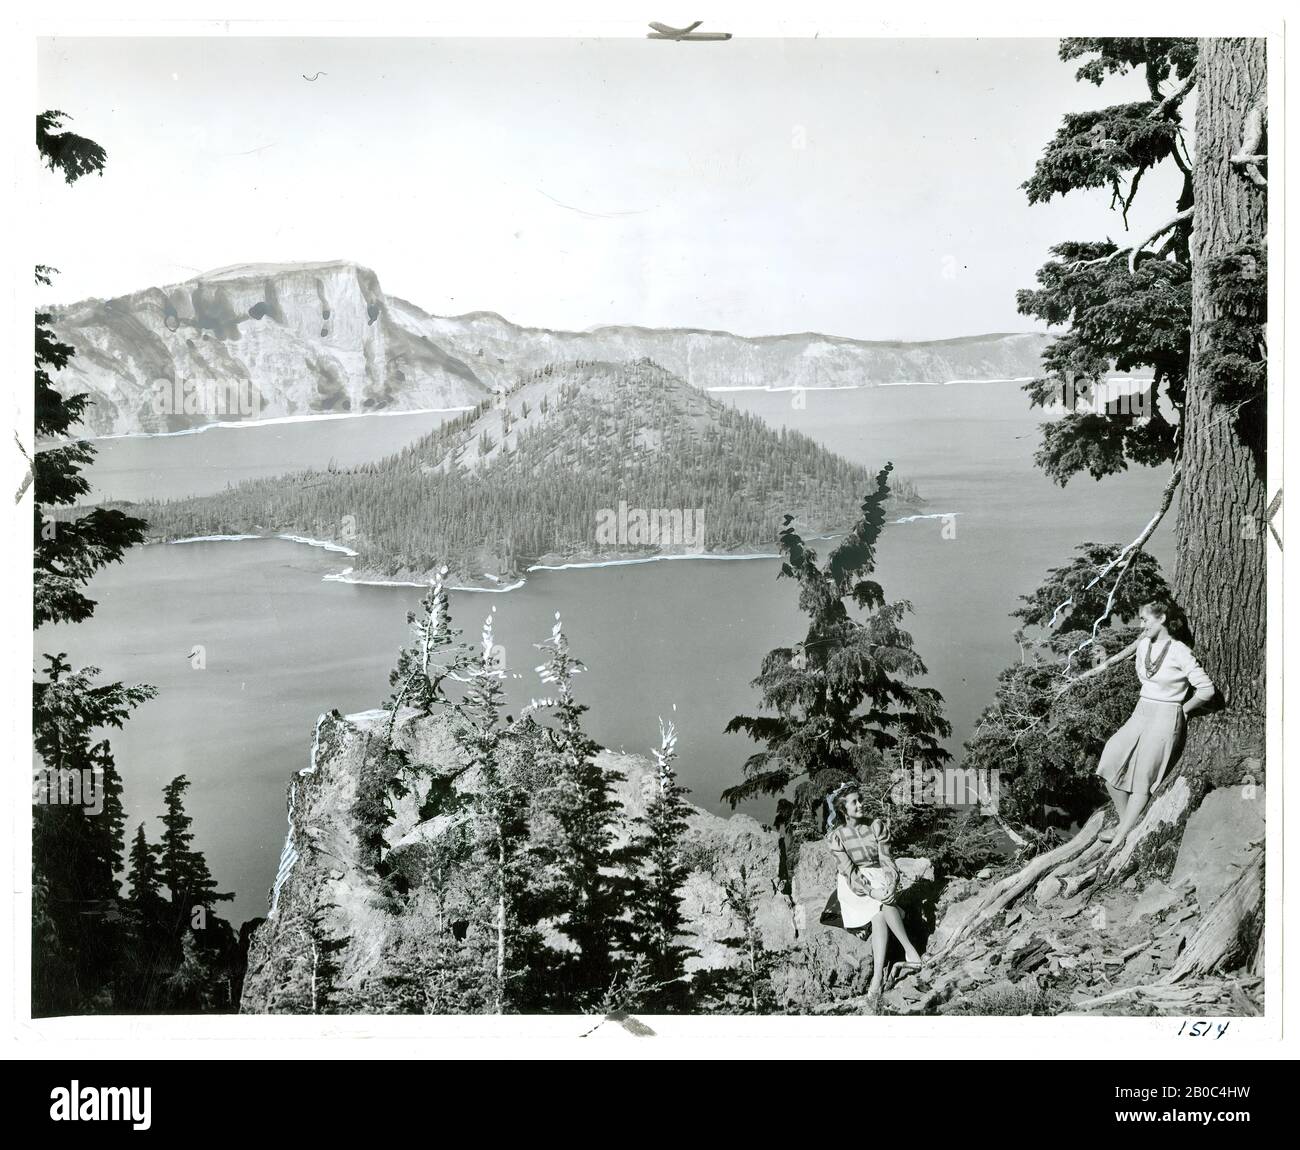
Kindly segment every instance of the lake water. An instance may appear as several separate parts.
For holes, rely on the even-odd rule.
[[[39,632],[36,651],[66,650],[75,665],[94,663],[110,678],[155,684],[160,693],[111,738],[125,782],[129,832],[144,818],[156,837],[161,786],[178,773],[188,774],[196,840],[224,889],[235,889],[234,922],[262,913],[285,833],[285,782],[307,762],[315,719],[324,710],[359,711],[380,704],[419,589],[361,586],[321,581],[348,563],[341,555],[280,540],[142,546],[92,582],[98,612],[88,623]],[[845,456],[876,466],[887,458],[927,497],[927,513],[955,513],[955,538],[945,538],[942,519],[921,519],[887,527],[879,551],[878,575],[889,597],[912,600],[911,633],[947,706],[955,753],[992,697],[998,672],[1017,656],[1009,611],[1082,541],[1129,541],[1153,512],[1166,472],[1138,470],[1097,483],[1083,477],[1060,489],[1031,466],[1040,420],[1014,382],[827,392],[721,394],[719,398],[811,435]],[[556,609],[562,613],[575,652],[590,668],[577,682],[593,736],[610,747],[643,752],[657,742],[657,716],[672,716],[678,724],[681,774],[695,802],[720,812],[719,791],[737,781],[752,743],[721,732],[728,719],[755,706],[751,681],[766,650],[802,636],[793,582],[776,579],[776,561],[686,561],[533,573],[524,587],[507,593],[453,593],[455,623],[473,637],[493,606],[516,701],[543,692],[532,670]],[[175,494],[222,489],[231,478],[279,472],[334,457],[341,466],[379,456],[425,433],[441,416],[422,415],[208,431],[198,436],[108,441],[92,475],[98,491],[132,499],[162,488]],[[1169,572],[1173,545],[1172,521],[1164,523],[1150,546]],[[190,651],[203,646],[206,668],[192,669]],[[759,818],[770,817],[770,802],[747,808]]]
[[[99,454],[88,474],[94,488],[94,498],[120,500],[174,499],[220,491],[243,480],[273,476],[314,467],[349,467],[390,455],[439,425],[447,414],[426,412],[401,415],[309,420],[231,428],[213,427],[201,432],[161,436],[126,436],[95,441]]]

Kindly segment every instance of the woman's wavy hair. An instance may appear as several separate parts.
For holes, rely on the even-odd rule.
[[[1181,640],[1189,640],[1189,631],[1184,614],[1175,602],[1168,596],[1158,595],[1150,600],[1141,604],[1139,610],[1146,610],[1162,617],[1167,629],[1174,638]]]
[[[855,781],[849,781],[840,785],[826,797],[827,814],[827,831],[837,825],[844,825],[847,821],[847,813],[845,809],[845,803],[850,795],[857,794],[861,798],[864,794],[862,785]]]

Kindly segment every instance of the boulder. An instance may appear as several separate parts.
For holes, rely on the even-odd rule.
[[[930,952],[940,950],[974,915],[984,896],[982,892],[978,892],[965,898],[948,903],[930,940],[927,948]]]
[[[1144,916],[1161,914],[1179,902],[1184,896],[1184,891],[1180,888],[1176,888],[1157,879],[1148,884],[1135,903],[1127,920],[1128,925],[1134,925]]]
[[[781,1008],[790,1012],[809,1011],[829,998],[844,998],[863,993],[868,988],[874,967],[870,941],[838,927],[823,926],[815,917],[800,933],[800,945],[787,953],[771,972],[771,984]]]
[[[1210,792],[1187,821],[1170,882],[1174,887],[1187,880],[1195,886],[1198,901],[1203,912],[1208,912],[1228,885],[1236,878],[1265,835],[1265,790],[1261,785],[1220,787]]]

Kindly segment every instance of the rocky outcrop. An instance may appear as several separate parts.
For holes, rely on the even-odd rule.
[[[474,405],[492,392],[509,391],[543,365],[574,360],[629,362],[648,357],[696,387],[843,387],[1032,377],[1040,372],[1040,357],[1048,337],[1040,334],[994,334],[920,343],[856,340],[810,333],[746,338],[722,331],[607,326],[579,333],[524,327],[487,312],[440,318],[384,293],[374,271],[345,261],[304,264],[248,264],[210,272],[180,284],[156,287],[107,300],[92,299],[51,309],[53,329],[76,353],[54,381],[62,392],[88,392],[93,400],[83,422],[92,435],[173,432],[222,421],[450,408]]]
[[[94,435],[173,432],[211,423],[296,416],[460,407],[475,404],[491,391],[468,364],[393,313],[373,271],[345,262],[289,265],[244,265],[212,272],[186,282],[106,300],[88,300],[51,311],[55,335],[73,348],[74,356],[54,380],[61,392],[88,392],[92,399],[83,422]]]
[[[241,1010],[250,1013],[310,1012],[323,1009],[320,999],[322,953],[334,939],[347,941],[329,960],[338,970],[331,980],[334,995],[362,992],[367,982],[384,978],[386,956],[401,948],[404,934],[421,931],[421,912],[390,907],[373,868],[366,863],[351,813],[361,782],[373,766],[388,713],[377,711],[347,717],[321,716],[310,765],[289,780],[287,837],[266,921],[255,931],[250,946]],[[683,845],[692,868],[683,899],[689,928],[683,941],[695,951],[689,970],[720,969],[742,961],[734,945],[744,927],[726,897],[726,884],[744,874],[765,946],[777,951],[795,945],[793,904],[780,890],[778,836],[745,815],[724,819],[693,807]],[[411,713],[402,715],[395,729],[395,744],[413,762],[450,772],[459,760],[443,722]],[[402,854],[433,844],[456,823],[445,816],[422,821],[418,815],[428,786],[396,801],[394,820],[386,832],[391,858],[400,867]],[[643,812],[654,783],[653,766],[638,757],[602,752],[600,762],[617,779],[616,792],[629,817]],[[472,891],[457,892],[452,884],[450,896],[453,914],[458,894],[470,899]],[[473,780],[459,777],[456,787],[473,787]]]
[[[251,937],[241,1008],[246,1013],[327,1012],[391,974],[391,956],[422,942],[433,911],[416,901],[394,906],[365,856],[352,813],[361,785],[374,766],[388,712],[375,711],[344,717],[330,713],[319,720],[309,766],[291,777],[288,789],[288,826],[279,871],[269,898],[268,916]],[[783,1011],[806,1012],[865,991],[872,971],[870,943],[837,927],[822,925],[820,917],[835,886],[835,864],[821,843],[804,843],[792,882],[783,875],[778,835],[742,813],[725,818],[691,806],[682,845],[690,873],[683,890],[688,972],[718,971],[743,965],[745,926],[736,903],[736,890],[744,891],[765,952],[775,1002]],[[419,817],[430,781],[394,803],[394,819],[385,834],[389,863],[399,870],[456,828],[456,816]],[[457,751],[442,720],[407,712],[395,724],[394,745],[436,779],[458,764]],[[644,758],[605,751],[598,760],[615,780],[615,791],[629,820],[643,813],[656,785],[655,767]],[[474,889],[445,883],[443,915],[473,917],[481,912]],[[919,886],[934,876],[925,860],[901,860],[905,874]],[[323,994],[322,962],[331,966],[329,997]],[[472,789],[474,780],[461,776],[451,785]]]
[[[1170,880],[1175,887],[1188,883],[1193,884],[1199,905],[1212,906],[1263,843],[1265,831],[1264,813],[1265,788],[1257,785],[1220,787],[1210,792],[1186,824]]]
[[[1262,947],[1264,787],[1252,784],[1211,789],[1185,822],[1172,871],[1085,882],[1078,880],[1098,870],[1093,854],[1102,818],[1094,815],[1076,839],[1021,866],[1010,865],[983,878],[950,882],[939,901],[939,924],[927,949],[927,967],[885,994],[879,1008],[892,1013],[1032,1014],[1036,1013],[1195,1014],[1206,1017],[1255,1015],[1263,1011]],[[876,1005],[857,998],[834,1007],[847,1012],[877,1009]],[[1164,794],[1179,792],[1176,778]]]

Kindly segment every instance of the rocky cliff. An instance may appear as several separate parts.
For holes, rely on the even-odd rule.
[[[585,332],[566,332],[520,326],[492,313],[479,312],[455,317],[433,317],[405,301],[393,300],[394,309],[404,322],[456,351],[484,377],[506,388],[518,374],[557,360],[586,359],[622,361],[648,357],[695,386],[703,388],[805,388],[1029,378],[1041,374],[1040,355],[1049,337],[1037,333],[991,334],[927,342],[866,341],[809,332],[745,338],[728,332],[684,328],[658,329],[621,325],[601,326]]]
[[[870,342],[809,333],[751,338],[718,331],[607,326],[580,333],[522,327],[489,312],[438,318],[403,300],[385,295],[373,270],[336,260],[315,264],[241,265],[204,274],[181,284],[151,288],[108,300],[93,299],[52,309],[54,333],[76,353],[55,381],[61,391],[86,391],[94,398],[84,422],[93,435],[186,430],[212,422],[318,414],[352,414],[469,406],[493,392],[507,391],[538,368],[557,361],[600,360],[621,363],[648,357],[697,387],[837,387],[895,383],[1031,377],[1039,373],[1044,334],[997,334],[922,343]],[[185,385],[196,398],[186,406]]]
[[[84,422],[94,434],[177,431],[217,421],[467,406],[480,400],[491,391],[470,366],[393,313],[373,271],[344,262],[279,266],[245,265],[209,273],[181,284],[155,288],[108,300],[88,300],[52,311],[55,335],[76,353],[55,381],[60,390],[89,392],[93,399]],[[195,398],[187,410],[185,384]]]
[[[242,1013],[310,1012],[321,1007],[324,940],[345,940],[329,960],[333,968],[331,998],[364,1009],[370,987],[378,986],[391,971],[392,956],[422,944],[431,913],[418,896],[399,910],[387,899],[374,869],[366,863],[351,814],[361,780],[373,765],[388,712],[377,711],[344,717],[332,713],[319,719],[310,765],[289,780],[287,834],[266,920],[252,934],[241,1006]],[[696,972],[736,967],[745,960],[736,944],[745,927],[726,895],[726,884],[744,877],[757,927],[770,960],[774,999],[783,1010],[802,1011],[865,991],[871,972],[869,945],[840,929],[821,925],[818,919],[835,884],[835,864],[819,843],[804,848],[791,884],[783,877],[778,835],[747,816],[720,817],[692,807],[683,847],[691,867],[683,902],[688,928],[683,941],[695,951],[687,969]],[[415,764],[449,771],[458,758],[443,721],[409,712],[396,724],[394,743]],[[399,866],[402,852],[433,841],[450,830],[446,815],[422,821],[419,815],[428,784],[400,800],[386,836],[390,860]],[[616,791],[629,817],[642,813],[656,777],[651,763],[635,756],[602,752],[600,764],[621,777]]]

